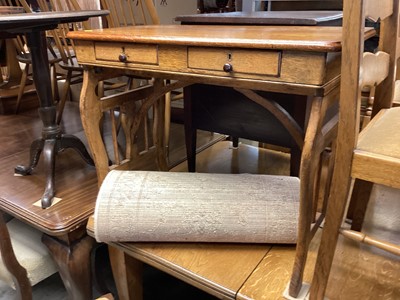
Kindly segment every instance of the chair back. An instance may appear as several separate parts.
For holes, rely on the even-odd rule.
[[[114,27],[123,27],[128,26],[143,25],[158,24],[160,23],[159,18],[152,0],[100,0],[102,8],[110,11],[110,14],[106,17],[107,23],[107,27],[113,28]]]
[[[17,54],[21,54],[23,55],[27,53],[26,42],[25,36],[23,35],[19,35],[12,39],[17,52]],[[24,11],[27,12],[31,12],[30,6],[25,3],[27,5],[20,4],[17,0],[17,2],[10,0],[0,0],[0,5],[3,6],[23,7]]]
[[[344,0],[344,6],[343,27],[342,66],[340,98],[339,130],[338,147],[346,147],[350,153],[355,146],[359,130],[360,110],[362,90],[369,89],[370,97],[374,98],[372,117],[382,108],[388,108],[392,105],[396,73],[396,64],[399,54],[397,49],[398,41],[398,1],[388,0],[379,1],[361,0]],[[379,40],[380,40],[377,53],[364,52],[364,40],[363,35],[366,18],[380,20]]]
[[[325,293],[339,232],[344,236],[358,242],[369,244],[393,253],[400,254],[400,247],[372,237],[356,230],[352,230],[354,225],[360,222],[354,213],[349,215],[352,219],[352,229],[342,225],[347,207],[350,201],[350,208],[354,203],[365,213],[373,182],[399,188],[398,171],[400,167],[400,156],[398,144],[399,139],[398,130],[391,129],[399,120],[399,109],[391,108],[394,97],[397,76],[396,67],[399,56],[399,0],[344,0],[341,78],[339,110],[338,132],[334,168],[327,212],[313,280],[309,298],[322,299]],[[379,38],[378,50],[374,53],[364,51],[364,34],[366,19],[379,20],[376,27]],[[360,108],[362,92],[367,90],[371,94],[367,97],[374,98],[372,120],[359,135]],[[352,179],[354,179],[354,188],[351,187]],[[398,186],[390,184],[394,181]]]
[[[75,54],[75,46],[73,41],[67,38],[67,35],[70,30],[75,30],[90,29],[90,25],[88,21],[83,22],[76,22],[60,24],[56,29],[49,31],[49,33],[52,37],[56,46],[59,50],[62,61],[65,64],[72,65],[76,65],[77,69],[80,68],[76,61]],[[37,2],[41,11],[43,12],[52,11],[77,11],[81,10],[80,6],[76,0],[38,0]],[[19,0],[24,1],[26,0]]]

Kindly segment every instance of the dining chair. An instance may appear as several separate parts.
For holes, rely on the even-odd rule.
[[[21,72],[19,64],[14,55],[15,51],[12,40],[8,38],[8,40],[5,39],[0,41],[0,83],[2,89],[7,88],[14,88],[15,84],[19,82],[21,77]],[[19,7],[10,6],[8,2],[4,0],[0,0],[0,14],[21,13],[23,12],[23,9]]]
[[[32,59],[26,43],[25,36],[20,35],[12,39],[16,52],[16,60],[20,63],[22,70],[21,78],[20,80],[15,108],[16,115],[20,109],[22,100],[26,87],[31,80],[32,82],[30,68]],[[62,60],[57,52],[53,48],[49,39],[48,48],[48,58],[51,75],[51,86],[53,97],[58,100],[58,88],[57,83],[59,79],[62,79],[62,75],[57,72],[56,67],[57,63]],[[22,7],[25,13],[32,13],[32,9],[25,0],[19,1],[1,0],[0,4],[5,5],[13,6]]]
[[[48,32],[53,41],[53,46],[58,50],[60,58],[57,65],[66,72],[63,79],[65,80],[62,90],[58,105],[57,118],[57,124],[61,123],[62,116],[66,101],[70,93],[70,86],[81,82],[82,68],[76,61],[74,50],[74,45],[66,37],[66,35],[70,29],[75,30],[79,30],[83,28],[89,29],[89,22],[79,22],[81,23],[61,24],[55,29]],[[37,3],[40,10],[44,12],[47,11],[52,11],[81,10],[76,0],[61,1],[55,0],[48,1],[40,0]],[[26,0],[21,0],[21,2],[26,2]]]
[[[110,14],[106,17],[106,21],[103,25],[104,28],[107,27],[111,28],[116,27],[135,26],[156,24],[160,24],[160,20],[156,9],[153,2],[148,0],[130,0],[126,1],[116,0],[100,0],[101,7],[110,11]],[[165,102],[166,100],[164,111],[165,116],[164,133],[164,148],[168,158],[171,112],[171,102],[183,99],[183,92],[179,90],[175,91],[171,91],[165,95]],[[147,84],[144,82],[147,78],[136,78],[137,84]],[[134,77],[129,76],[129,81],[128,86],[136,79]],[[148,126],[146,121],[144,126]],[[168,85],[169,81],[165,83]]]
[[[399,131],[400,107],[392,107],[393,100],[400,98],[395,87],[399,84],[396,72],[397,63],[399,58],[399,1],[344,0],[343,45],[341,75],[340,104],[337,145],[337,150],[334,162],[334,169],[326,216],[313,279],[310,294],[310,299],[323,299],[326,289],[339,234],[351,240],[377,247],[396,255],[400,255],[400,246],[393,240],[383,240],[378,237],[374,237],[361,232],[363,219],[373,184],[378,184],[399,189],[400,159],[400,135]],[[375,53],[365,53],[362,37],[366,18],[381,19],[379,51]],[[368,125],[359,133],[360,105],[361,95],[364,87],[369,87],[374,96],[372,118]],[[351,229],[344,221],[345,212],[350,198],[350,206],[356,206],[361,216],[354,214]]]
[[[52,42],[52,47],[56,48],[59,56],[60,57],[57,62],[58,65],[64,72],[62,80],[64,81],[58,105],[57,117],[56,121],[58,125],[61,123],[65,103],[69,97],[71,92],[71,85],[75,85],[82,82],[83,67],[78,62],[76,58],[74,43],[66,37],[70,30],[76,30],[91,29],[89,21],[81,22],[65,24],[60,24],[56,29],[49,31]],[[61,0],[52,0],[48,1],[42,0],[37,0],[38,6],[41,11],[62,11],[81,10],[79,3],[75,0],[59,1]],[[99,93],[104,94],[105,91],[117,89],[124,87],[127,84],[119,82],[108,82],[102,82],[99,86]],[[27,0],[20,0],[22,4]]]
[[[107,23],[102,27],[107,27],[111,28],[116,27],[134,26],[141,25],[158,24],[160,23],[158,15],[154,5],[153,1],[149,0],[131,0],[127,1],[115,0],[100,0],[101,7],[110,11],[110,14],[106,17]]]

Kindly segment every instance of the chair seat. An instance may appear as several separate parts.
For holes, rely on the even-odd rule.
[[[74,58],[68,60],[68,62],[66,62],[60,61],[59,64],[60,67],[66,70],[77,71],[81,72],[83,71],[83,67],[79,64],[76,57],[72,57]]]
[[[22,63],[32,63],[32,60],[31,53],[27,52],[28,53],[22,53],[18,55],[17,56],[17,60]],[[56,63],[61,61],[61,56],[60,58],[59,53],[56,52],[56,57],[49,51],[48,50],[48,55],[49,63],[52,64]]]
[[[400,177],[397,175],[400,174],[400,132],[398,129],[400,126],[400,107],[381,110],[360,134],[357,147],[354,151],[354,160],[352,168],[352,176],[358,178],[376,183],[398,188],[400,187]]]

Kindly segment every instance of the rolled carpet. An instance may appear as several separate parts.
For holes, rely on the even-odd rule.
[[[299,207],[299,179],[295,177],[265,175],[192,173],[141,171],[121,171],[113,170],[105,178],[98,194],[94,216],[94,231],[97,241],[102,242],[217,242],[252,243],[296,243]]]

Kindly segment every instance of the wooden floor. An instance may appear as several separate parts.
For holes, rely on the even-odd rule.
[[[351,242],[340,238],[327,293],[328,299],[400,299],[400,259],[384,252]],[[238,149],[232,149],[229,142],[219,142],[198,155],[197,172],[237,173],[254,173],[289,174],[288,154],[259,149],[242,143]],[[40,134],[41,123],[38,119],[36,110],[30,110],[17,116],[11,115],[0,115],[0,159],[4,161],[28,156],[28,149],[30,142]],[[399,191],[378,187],[374,190],[374,197],[367,213],[365,231],[377,233],[381,238],[386,237],[400,244],[400,226]],[[264,278],[267,282],[258,283],[262,288],[253,295],[253,299],[280,299],[287,282],[291,266],[294,247],[277,247],[273,247],[283,263],[280,268],[268,269],[268,262],[259,269],[266,273]],[[170,278],[164,274],[151,272],[152,283],[148,287],[147,299],[153,300],[160,299],[211,299],[213,298],[189,288],[177,280]],[[34,287],[34,299],[66,299],[66,293],[57,274]],[[171,162],[179,162],[184,156],[183,131],[182,126],[177,125],[172,128],[171,153]],[[67,131],[84,139],[84,135],[79,122],[78,112],[75,106],[70,106],[67,111],[64,125]],[[14,299],[15,293],[9,288],[0,283],[0,299]],[[310,262],[315,258],[318,234],[310,254]],[[186,171],[186,163],[182,163],[171,169],[175,171]],[[217,137],[205,132],[201,137],[208,142]],[[162,293],[153,294],[151,289],[165,287]],[[306,281],[311,280],[312,270],[307,269]],[[12,170],[7,171],[0,167],[3,179],[6,171],[12,177]],[[2,188],[7,186],[7,180],[2,180]],[[24,180],[31,180],[29,176]],[[30,127],[23,130],[24,126]]]

